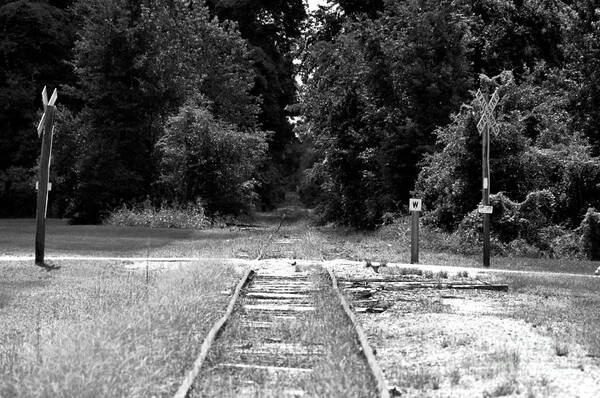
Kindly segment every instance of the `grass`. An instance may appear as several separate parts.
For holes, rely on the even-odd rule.
[[[145,256],[148,250],[151,257],[173,257],[178,256],[256,258],[262,249],[264,258],[296,258],[317,260],[341,258],[360,261],[368,259],[374,262],[394,262],[407,263],[410,259],[410,241],[403,224],[388,226],[372,232],[362,232],[330,225],[319,227],[313,225],[306,210],[290,208],[271,213],[258,213],[253,220],[247,220],[253,227],[227,227],[204,229],[181,229],[105,226],[70,226],[63,220],[48,220],[46,249],[47,255]],[[420,262],[424,264],[439,264],[464,267],[482,267],[481,256],[458,255],[447,234],[422,228]],[[578,260],[511,257],[492,257],[491,262],[493,268],[517,270],[591,274],[598,268],[599,262]],[[33,237],[35,233],[35,221],[30,219],[0,219],[0,255],[32,255]],[[286,211],[286,217],[280,230],[265,248],[265,242],[279,224],[281,211]]]
[[[509,310],[509,315],[515,318],[523,320],[543,330],[554,338],[556,356],[565,356],[569,354],[571,342],[575,342],[581,345],[593,356],[600,356],[600,300],[600,278],[583,278],[575,276],[564,276],[560,278],[541,275],[500,274],[495,277],[499,282],[508,283],[511,289],[511,294],[522,298],[517,306]]]
[[[323,276],[317,276],[316,284],[322,289],[312,295],[316,309],[315,313],[300,315],[293,321],[285,320],[275,321],[276,327],[266,330],[243,327],[239,311],[235,313],[213,349],[192,393],[192,397],[216,396],[223,397],[231,397],[238,396],[244,387],[253,389],[253,396],[282,396],[285,389],[301,389],[310,396],[327,397],[376,397],[376,388],[368,370],[365,359],[360,352],[358,342],[353,328],[347,319],[336,297]],[[232,356],[231,348],[236,346],[257,345],[267,341],[276,341],[280,344],[297,344],[321,355],[306,358],[279,356],[276,364],[273,357],[268,357],[265,363],[279,366],[312,368],[313,372],[303,377],[280,374],[276,377],[261,370],[250,370],[242,372],[235,372],[217,367],[219,363],[230,362],[238,357]],[[262,362],[262,358],[252,357],[252,363]]]
[[[171,396],[181,381],[184,373],[193,361],[205,334],[227,305],[227,297],[218,293],[236,283],[237,276],[234,271],[218,264],[206,265],[164,273],[152,273],[147,284],[144,272],[129,271],[117,264],[99,264],[75,261],[62,263],[60,270],[48,271],[23,263],[3,263],[0,270],[4,296],[0,316],[0,397],[56,397]]]

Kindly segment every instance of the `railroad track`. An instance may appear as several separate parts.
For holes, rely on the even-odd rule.
[[[323,336],[312,332],[311,327],[319,302],[316,298],[323,287],[318,283],[315,270],[299,272],[287,264],[288,269],[248,271],[239,283],[232,297],[225,316],[217,322],[205,340],[198,358],[176,394],[175,398],[219,396],[252,397],[303,397],[316,396],[314,384],[319,382],[319,374],[327,364],[328,347]],[[389,396],[382,374],[363,333],[338,290],[335,278],[330,274],[325,274],[327,280],[340,299],[338,310],[344,312],[356,331],[357,352],[362,352],[364,365],[371,373],[374,390],[372,396]]]

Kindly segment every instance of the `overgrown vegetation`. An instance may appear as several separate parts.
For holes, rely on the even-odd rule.
[[[118,396],[172,396],[178,387],[182,376],[192,363],[205,335],[227,305],[227,297],[219,293],[224,289],[228,289],[238,281],[234,271],[221,264],[204,265],[200,268],[193,267],[164,273],[153,271],[148,279],[142,270],[128,270],[121,264],[103,264],[80,262],[64,262],[60,270],[49,273],[23,263],[3,264],[0,273],[8,295],[1,300],[0,328],[0,395],[10,397],[79,396],[113,397]]]
[[[0,70],[0,96],[6,106],[0,112],[4,127],[0,133],[0,144],[6,155],[0,163],[0,216],[32,216],[35,209],[34,173],[39,147],[34,127],[40,107],[39,94],[44,85],[59,88],[59,112],[51,178],[55,182],[49,208],[50,215],[69,218],[78,223],[97,223],[124,202],[130,205],[149,195],[153,201],[170,200],[169,193],[160,183],[161,164],[175,160],[161,151],[173,136],[171,120],[191,107],[201,109],[212,133],[227,131],[226,145],[235,156],[227,165],[219,162],[221,147],[197,154],[220,191],[199,188],[208,212],[239,214],[249,195],[254,203],[274,205],[292,183],[295,170],[294,138],[285,107],[294,101],[292,59],[286,56],[299,32],[299,22],[306,16],[302,1],[236,3],[234,7],[225,1],[164,2],[153,0],[39,1],[0,1],[0,19],[6,28],[0,36],[0,51],[3,64]],[[198,174],[195,164],[181,163],[177,168]],[[196,125],[186,131],[187,137],[207,131]],[[223,190],[230,194],[229,200],[218,201]],[[251,138],[261,143],[261,148],[248,144]],[[265,12],[279,16],[273,20],[265,17]],[[197,196],[183,199],[194,203]],[[241,189],[243,195],[231,200]]]
[[[153,207],[149,201],[145,201],[141,206],[128,207],[125,205],[111,212],[104,223],[108,225],[123,226],[138,226],[154,228],[186,228],[203,229],[212,225],[211,220],[206,216],[204,208],[201,203],[192,204],[190,203],[184,206],[176,204],[171,206],[164,204],[157,208]]]
[[[297,130],[314,145],[314,164],[309,170],[300,191],[306,200],[318,206],[323,218],[361,228],[372,228],[384,222],[386,213],[403,211],[410,193],[424,199],[428,221],[437,227],[453,232],[478,205],[481,194],[481,146],[477,125],[482,111],[472,98],[479,87],[489,96],[497,88],[501,99],[496,111],[500,129],[491,138],[491,191],[521,203],[536,192],[548,191],[553,197],[552,218],[545,227],[564,230],[567,235],[580,224],[588,208],[598,206],[600,169],[598,157],[597,132],[590,130],[592,112],[580,104],[596,101],[590,96],[596,85],[585,75],[597,73],[595,42],[598,17],[585,2],[499,1],[459,2],[415,0],[405,2],[375,1],[364,7],[345,1],[314,15],[307,60],[302,64],[306,84],[300,93],[304,119]],[[548,249],[530,234],[536,227],[533,214],[528,217],[530,232],[509,241],[503,230],[496,230],[504,243],[522,247],[524,243],[542,251]]]
[[[0,216],[33,216],[38,147],[34,126],[40,112],[39,93],[44,84],[59,88],[59,106],[53,156],[49,216],[67,217],[75,223],[97,223],[135,206],[149,196],[156,209],[162,203],[181,208],[201,202],[207,217],[240,216],[275,204],[296,188],[305,204],[316,208],[321,220],[360,229],[375,229],[400,216],[410,195],[422,197],[431,238],[451,251],[470,252],[480,240],[479,215],[474,212],[481,198],[481,140],[476,126],[482,111],[473,96],[478,88],[488,96],[497,89],[501,99],[495,111],[499,131],[491,136],[492,242],[496,253],[522,256],[599,258],[596,209],[600,209],[600,121],[598,87],[600,71],[600,15],[587,1],[411,0],[333,1],[308,16],[301,0],[271,1],[196,0],[189,2],[164,2],[156,0],[28,1],[0,1],[0,20],[7,28],[0,37],[0,52],[4,61],[0,74],[1,120],[0,145],[7,155],[0,160]]]

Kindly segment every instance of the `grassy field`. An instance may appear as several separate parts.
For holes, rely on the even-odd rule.
[[[59,270],[48,271],[20,262],[4,263],[0,266],[0,372],[0,397],[112,397],[119,396],[140,397],[172,395],[192,362],[205,335],[227,304],[228,297],[220,292],[235,284],[239,276],[230,268],[217,264],[204,264],[200,267],[191,266],[175,271],[149,273],[127,270],[120,264],[71,261],[62,263]]]
[[[553,336],[556,355],[568,355],[571,345],[582,345],[590,357],[600,358],[600,278],[581,278],[574,276],[564,276],[560,278],[540,275],[527,275],[501,274],[494,276],[496,280],[504,283],[508,283],[511,289],[511,295],[519,299],[508,313],[512,317],[524,320],[528,323],[541,328],[546,334]]]
[[[338,258],[406,263],[410,261],[410,235],[405,223],[385,227],[374,232],[357,232],[346,228],[331,226],[318,227],[313,225],[305,210],[294,208],[287,208],[271,213],[259,213],[251,223],[252,227],[230,227],[199,230],[154,229],[135,227],[95,226],[72,226],[61,220],[49,220],[46,249],[47,256],[72,255],[123,256],[236,258],[255,259],[261,254],[263,258],[287,257],[318,260]],[[424,264],[452,265],[464,267],[481,267],[481,256],[468,256],[456,253],[448,235],[422,228],[420,262]],[[501,269],[592,274],[599,266],[600,262],[562,259],[510,257],[491,257],[492,267]],[[33,240],[35,228],[33,220],[4,220],[0,221],[0,255],[33,255]],[[283,212],[287,215],[280,229],[275,234]]]

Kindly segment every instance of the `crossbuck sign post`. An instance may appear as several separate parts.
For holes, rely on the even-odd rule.
[[[493,115],[494,110],[499,100],[497,88],[488,102],[486,97],[479,89],[476,94],[476,100],[481,110],[481,117],[477,125],[478,130],[482,137],[482,178],[483,182],[482,191],[482,204],[479,208],[479,212],[483,214],[483,267],[490,267],[490,221],[491,207],[489,204],[490,180],[489,151],[490,153],[490,130],[497,134],[498,130],[497,123]]]
[[[44,108],[44,112],[37,128],[38,136],[42,138],[42,144],[39,169],[37,189],[38,187],[37,198],[36,225],[35,254],[35,261],[36,265],[44,265],[45,233],[45,224],[47,211],[49,182],[49,175],[53,132],[54,128],[55,104],[57,97],[57,89],[54,90],[49,101],[45,86],[42,92],[42,100]]]

